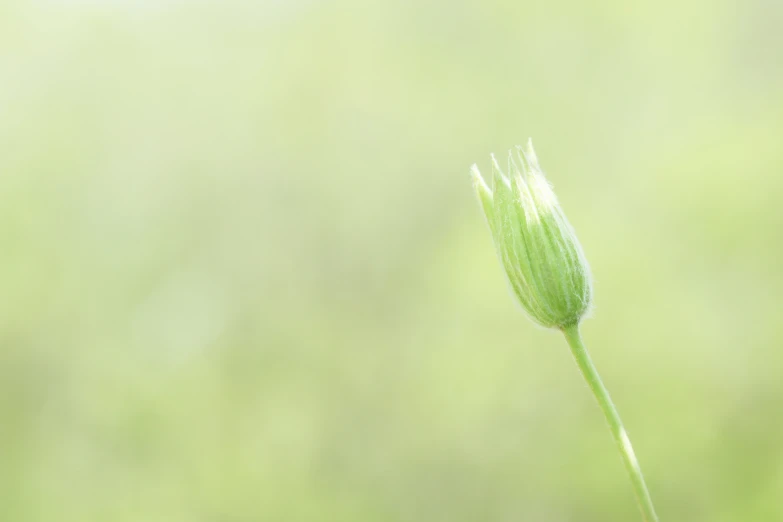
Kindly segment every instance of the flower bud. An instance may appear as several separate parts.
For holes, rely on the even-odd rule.
[[[507,178],[492,155],[492,189],[485,182],[475,164],[471,169],[475,187],[486,217],[498,255],[507,275],[511,287],[523,308],[532,320],[545,327],[563,328],[577,324],[590,309],[592,294],[590,270],[581,247],[538,163],[531,140],[525,148],[517,146],[515,151],[509,151]]]

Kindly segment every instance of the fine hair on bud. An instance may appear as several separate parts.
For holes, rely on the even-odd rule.
[[[592,300],[592,283],[589,266],[579,242],[540,166],[530,139],[525,147],[519,146],[509,151],[506,172],[502,170],[493,154],[491,184],[485,181],[475,164],[471,169],[475,188],[489,227],[495,247],[513,293],[525,312],[537,323],[545,327],[564,328],[578,323],[590,311]]]

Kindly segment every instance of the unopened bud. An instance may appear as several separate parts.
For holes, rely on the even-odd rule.
[[[508,177],[501,170],[493,154],[492,157],[492,187],[488,187],[475,164],[471,169],[475,187],[484,211],[498,255],[507,275],[511,288],[525,311],[534,321],[545,327],[564,328],[578,323],[591,307],[592,287],[589,267],[573,229],[567,220],[550,185],[542,172],[532,145],[532,141],[528,141],[527,147],[508,152]]]

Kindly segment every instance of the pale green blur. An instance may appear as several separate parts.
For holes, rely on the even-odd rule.
[[[783,520],[783,271],[783,66],[783,3],[767,0],[540,2],[302,1],[0,0],[0,520],[4,522],[602,522],[639,520],[630,487],[603,420],[558,333],[533,327],[511,299],[471,186],[469,166],[531,137],[593,267],[596,311],[583,325],[584,338],[628,428],[662,522],[746,522]]]

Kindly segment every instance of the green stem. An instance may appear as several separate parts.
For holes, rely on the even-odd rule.
[[[608,392],[601,380],[600,376],[591,359],[582,341],[578,324],[562,328],[578,366],[594,395],[604,415],[628,473],[641,511],[645,522],[658,522],[658,518],[655,512],[643,475],[626,431]]]

